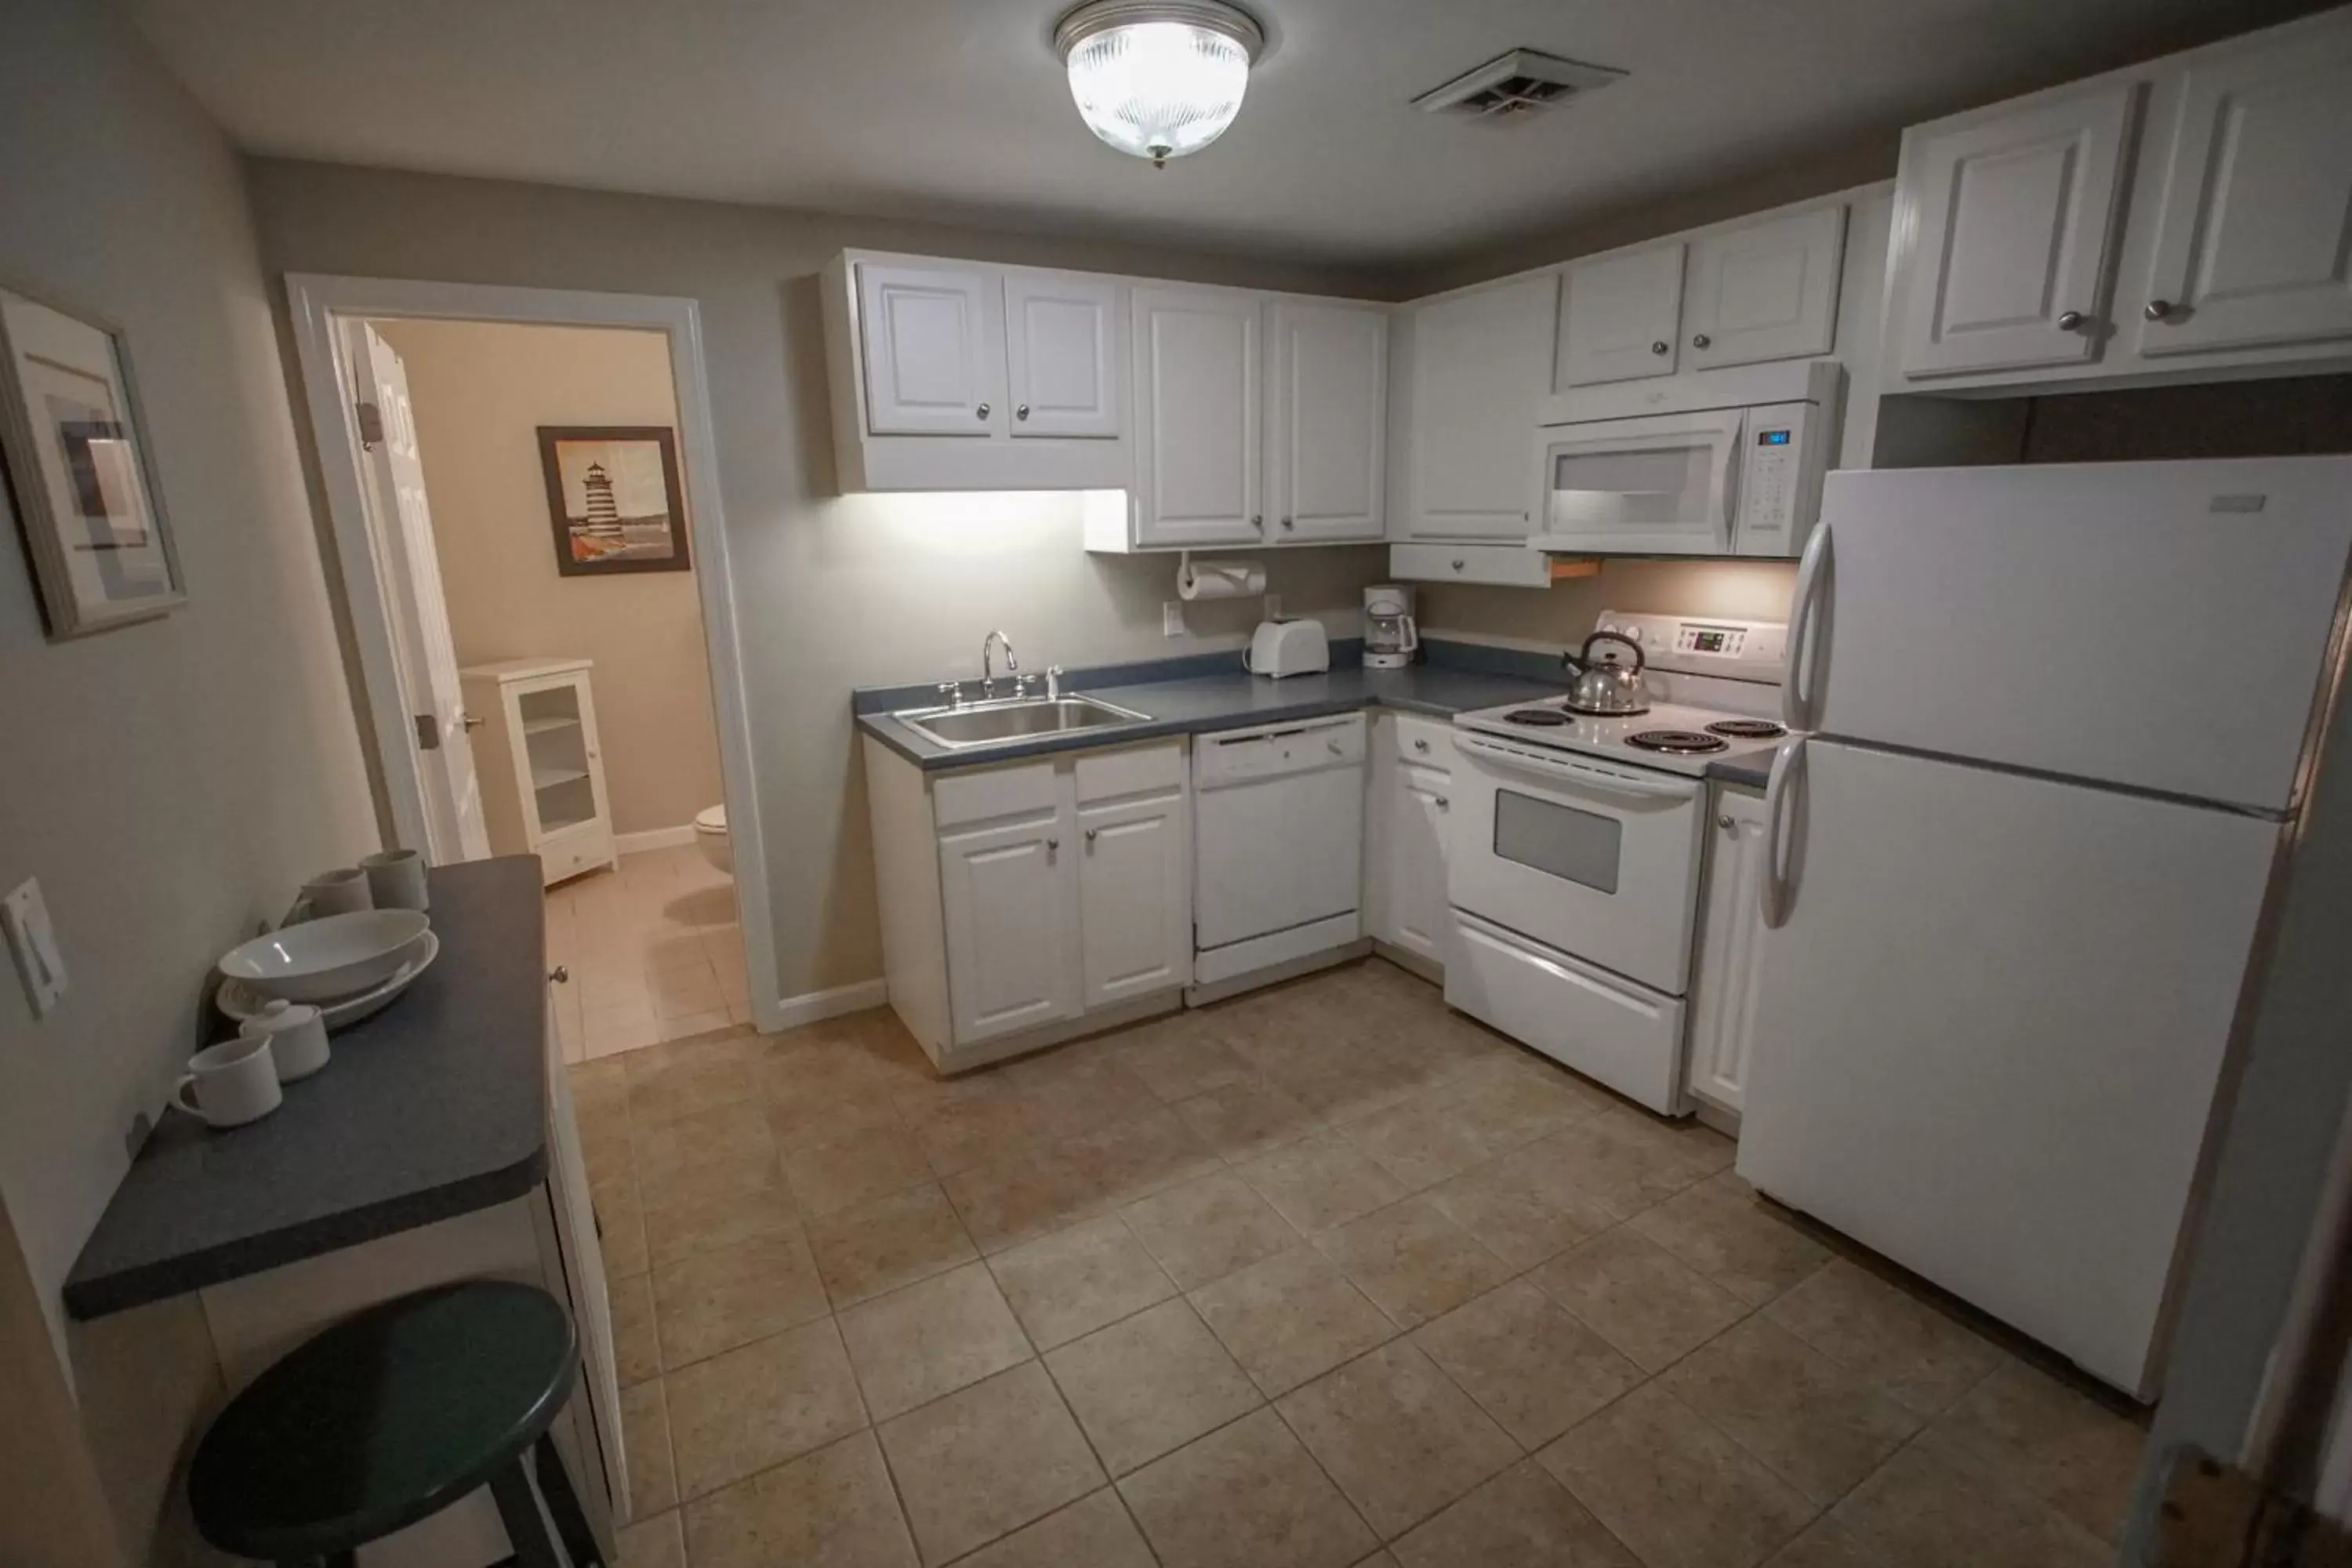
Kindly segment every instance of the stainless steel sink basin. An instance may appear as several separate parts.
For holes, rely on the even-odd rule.
[[[961,749],[1034,737],[1111,728],[1150,721],[1148,717],[1080,694],[1052,699],[1013,699],[940,708],[899,711],[892,715],[926,738],[944,747]]]

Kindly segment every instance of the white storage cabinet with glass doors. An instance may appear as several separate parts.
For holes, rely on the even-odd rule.
[[[599,742],[588,658],[509,660],[467,668],[459,672],[467,720],[487,725],[486,745],[478,745],[485,816],[493,853],[539,855],[548,886],[601,866],[617,868],[617,852]]]

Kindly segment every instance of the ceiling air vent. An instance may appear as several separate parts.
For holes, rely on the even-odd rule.
[[[1421,110],[1475,119],[1503,120],[1532,114],[1623,79],[1625,71],[1574,61],[1528,48],[1507,52],[1412,100]]]

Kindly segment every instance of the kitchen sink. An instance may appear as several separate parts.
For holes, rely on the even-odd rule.
[[[1149,717],[1088,697],[1073,695],[1055,698],[1022,698],[897,712],[892,715],[929,740],[948,748],[965,748],[1035,737],[1112,728],[1150,721]]]

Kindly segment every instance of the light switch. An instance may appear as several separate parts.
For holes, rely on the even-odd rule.
[[[54,930],[37,880],[28,879],[0,900],[0,924],[5,926],[6,940],[36,1018],[52,1012],[67,989],[68,979],[55,937]]]

